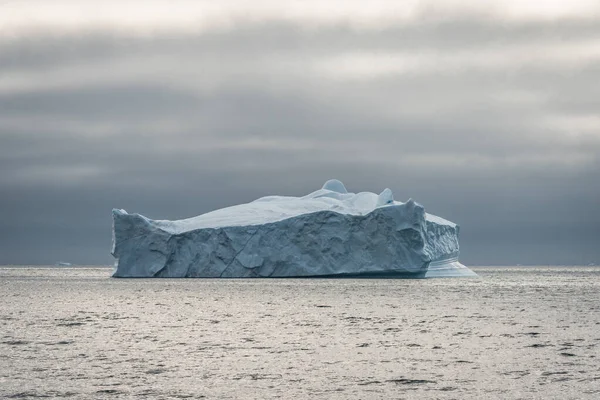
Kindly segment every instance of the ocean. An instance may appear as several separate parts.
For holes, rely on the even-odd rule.
[[[404,399],[421,398],[450,399],[600,399],[600,267],[471,267],[480,277],[418,280],[380,279],[112,279],[108,267],[6,267],[0,267],[0,398],[64,398],[251,399]]]

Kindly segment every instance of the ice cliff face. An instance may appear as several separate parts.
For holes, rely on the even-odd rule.
[[[138,214],[129,214],[122,210],[113,210],[113,246],[112,253],[117,260],[113,277],[263,277],[378,276],[402,277],[469,276],[475,274],[459,263],[458,225],[426,213],[423,207],[412,200],[403,203],[394,200],[391,190],[386,188],[380,195],[366,192],[349,194],[341,181],[329,180],[321,189],[303,197],[268,196],[249,203],[217,210],[197,217],[178,221],[150,220]]]

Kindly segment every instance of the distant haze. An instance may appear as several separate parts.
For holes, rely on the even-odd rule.
[[[350,191],[380,191],[389,186],[397,200],[415,199],[430,212],[461,224],[461,261],[465,264],[600,264],[600,6],[597,1],[418,2],[378,1],[371,2],[111,1],[24,0],[0,3],[0,264],[49,264],[60,260],[80,264],[111,264],[111,208],[121,208],[157,219],[182,219],[270,194],[302,195],[319,188],[329,178],[341,179]]]

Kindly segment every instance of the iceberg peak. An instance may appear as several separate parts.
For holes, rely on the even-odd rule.
[[[323,185],[322,189],[344,194],[348,193],[347,189],[341,181],[336,179],[330,179]]]
[[[379,194],[376,206],[378,207],[386,205],[393,204],[394,202],[393,192],[388,188],[386,188]]]

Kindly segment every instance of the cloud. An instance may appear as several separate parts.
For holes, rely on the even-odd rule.
[[[462,224],[464,259],[467,263],[596,263],[600,255],[595,245],[600,233],[598,174],[600,170],[600,53],[600,25],[593,15],[546,19],[438,11],[427,17],[403,17],[402,22],[366,27],[337,17],[314,25],[315,17],[248,20],[202,31],[171,29],[146,33],[99,26],[74,32],[27,30],[0,40],[0,197],[0,263],[17,262],[51,263],[59,259],[87,263],[109,263],[110,209],[115,206],[157,218],[183,218],[271,193],[300,195],[319,187],[329,177],[341,178],[352,191],[392,189],[398,199],[414,198],[431,211]]]
[[[204,32],[208,30],[231,28],[242,19],[254,22],[278,20],[313,27],[341,23],[345,23],[361,29],[375,29],[407,21],[428,18],[444,18],[462,15],[483,16],[495,15],[509,21],[530,20],[551,20],[559,18],[599,15],[600,8],[595,0],[572,0],[568,3],[556,0],[509,0],[499,3],[492,0],[485,1],[431,0],[408,1],[376,0],[365,3],[360,1],[331,0],[325,3],[317,0],[287,3],[274,0],[258,0],[251,3],[240,0],[229,0],[216,3],[206,0],[197,1],[181,0],[175,5],[165,1],[151,1],[127,0],[98,2],[89,0],[57,0],[50,3],[38,0],[23,0],[2,5],[0,16],[0,28],[14,35],[26,33],[42,28],[63,31],[79,31],[89,29],[112,29],[133,31],[144,34],[158,30],[170,30]]]

